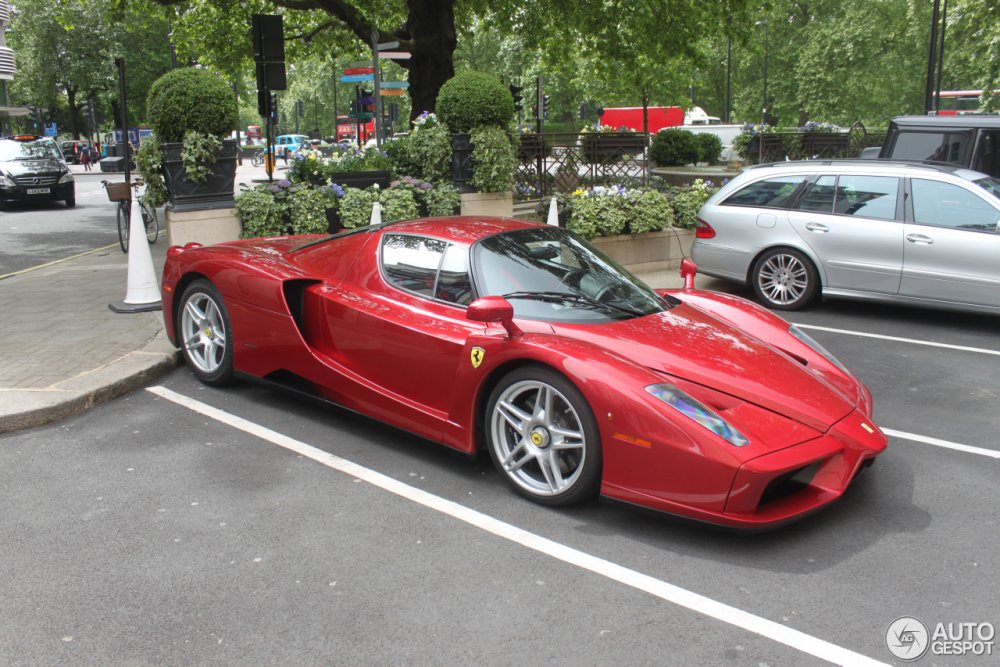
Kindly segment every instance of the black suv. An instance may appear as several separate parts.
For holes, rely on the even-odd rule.
[[[1000,116],[968,114],[957,116],[900,116],[892,119],[883,146],[879,149],[865,149],[861,157],[878,157],[883,159],[933,161],[955,164],[1000,178]]]
[[[53,140],[32,135],[19,135],[0,139],[0,209],[13,201],[41,201],[62,200],[69,207],[75,206],[75,183],[58,147]]]

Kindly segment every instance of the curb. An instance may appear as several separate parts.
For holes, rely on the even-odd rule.
[[[167,373],[178,365],[181,353],[161,334],[139,350],[131,352],[101,367],[40,390],[0,390],[0,434],[39,426],[79,414],[92,407],[140,388],[154,379]]]

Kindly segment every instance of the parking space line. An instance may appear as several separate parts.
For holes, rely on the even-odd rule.
[[[982,354],[1000,356],[1000,351],[982,348],[954,345],[929,341],[876,334],[814,325],[800,324],[796,323],[795,326],[802,329],[810,329],[863,337],[866,337],[911,344],[929,346],[962,351],[972,352]]]
[[[147,391],[207,417],[281,447],[403,498],[540,553],[623,584],[666,601],[753,633],[829,662],[842,665],[881,665],[885,664],[861,654],[767,619],[537,535],[454,502],[422,490],[282,434],[161,386],[152,386]]]
[[[888,436],[900,438],[932,445],[944,448],[1000,459],[1000,451],[971,446],[926,436],[899,431],[880,427],[883,433]]]

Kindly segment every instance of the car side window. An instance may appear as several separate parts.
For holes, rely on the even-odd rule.
[[[787,208],[798,189],[807,179],[807,175],[789,175],[765,179],[751,183],[726,199],[722,205],[762,207],[771,208]]]
[[[959,229],[983,231],[996,233],[1000,212],[980,196],[953,184],[923,179],[910,179],[914,223]]]
[[[447,245],[444,241],[417,236],[396,234],[387,234],[384,238],[381,251],[381,257],[384,274],[390,283],[405,290],[430,298],[434,296],[435,280]]]
[[[898,177],[855,175],[841,175],[838,180],[834,212],[838,214],[893,220],[896,216],[899,182]]]
[[[813,183],[808,186],[794,208],[798,210],[812,211],[824,213],[832,213],[835,195],[836,176],[826,175],[820,177]]]
[[[465,246],[449,245],[444,254],[439,271],[435,293],[435,298],[444,301],[465,305],[472,301],[473,290],[469,273],[469,251]]]

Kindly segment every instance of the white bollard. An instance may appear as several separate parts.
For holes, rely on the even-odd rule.
[[[125,300],[108,305],[110,309],[117,313],[129,313],[153,311],[161,309],[161,297],[144,223],[142,219],[141,210],[133,210],[130,216],[127,285]]]
[[[554,226],[559,226],[557,202],[555,196],[551,196],[550,203],[547,220],[547,224]]]
[[[369,225],[378,225],[382,224],[381,211],[381,204],[377,200],[373,205]]]

